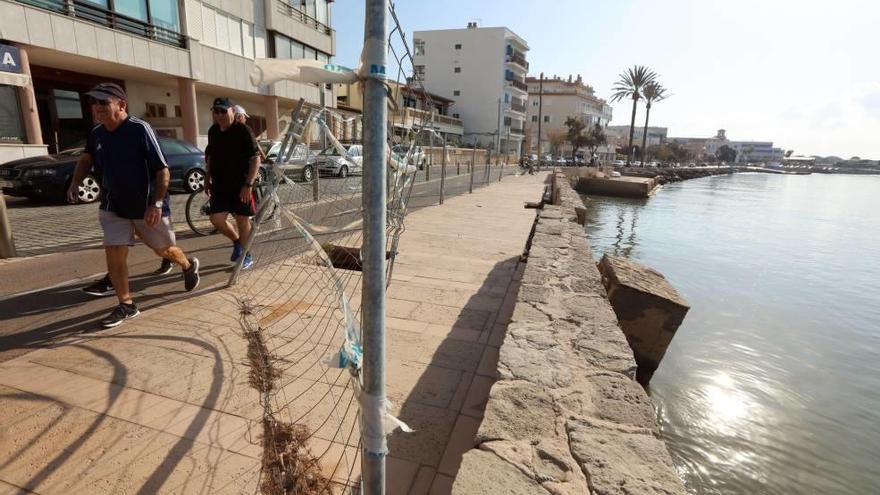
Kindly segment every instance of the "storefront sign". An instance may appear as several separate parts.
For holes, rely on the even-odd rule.
[[[12,46],[0,44],[0,71],[16,73],[22,73],[21,55],[20,54],[19,48]]]

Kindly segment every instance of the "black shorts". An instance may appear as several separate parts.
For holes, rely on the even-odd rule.
[[[253,195],[251,195],[250,201],[246,203],[241,202],[239,193],[230,194],[228,193],[213,193],[210,197],[210,205],[209,214],[220,213],[230,213],[241,216],[246,216],[250,217],[254,216],[256,212],[256,208]]]

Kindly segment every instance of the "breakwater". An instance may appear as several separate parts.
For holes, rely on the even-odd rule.
[[[583,203],[562,173],[553,173],[549,203],[538,211],[516,305],[499,353],[498,367],[499,379],[492,388],[473,448],[464,455],[452,493],[568,494],[685,493],[663,441],[658,438],[658,427],[651,399],[634,380],[635,360],[608,300],[579,217],[583,218]]]
[[[625,176],[653,178],[658,177],[661,183],[670,183],[693,179],[719,175],[729,175],[740,170],[737,168],[708,168],[704,167],[694,168],[674,168],[632,167],[625,167],[617,170]]]

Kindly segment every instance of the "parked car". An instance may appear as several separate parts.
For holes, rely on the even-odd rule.
[[[261,165],[260,174],[262,179],[266,179],[269,171],[273,163],[281,170],[284,175],[294,181],[311,182],[314,177],[314,172],[317,167],[317,160],[315,154],[311,152],[305,143],[298,143],[294,148],[290,155],[288,160],[282,163],[277,162],[281,145],[281,141],[264,140],[259,143],[267,159]]]
[[[420,146],[414,146],[412,152],[410,159],[408,163],[417,166],[419,170],[423,170],[426,164],[427,156]],[[405,156],[410,150],[410,146],[398,144],[392,147],[391,151],[401,157]]]
[[[615,160],[612,162],[612,166],[626,166],[626,162],[623,160]]]
[[[335,146],[331,146],[320,152],[317,156],[317,165],[319,173],[323,175],[332,175],[344,178],[351,174],[358,174],[362,172],[362,163],[363,159],[362,146],[358,144],[351,144],[347,145],[343,145],[352,161],[345,159],[338,151]]]
[[[59,202],[66,202],[66,193],[73,175],[74,168],[83,151],[83,147],[77,147],[54,154],[15,160],[0,165],[0,186],[5,194]],[[171,177],[169,186],[191,192],[200,189],[204,186],[205,172],[204,153],[192,144],[175,139],[159,138],[159,143],[168,164]],[[92,203],[100,197],[101,185],[98,177],[93,173],[86,176],[79,188],[79,201],[83,203]]]

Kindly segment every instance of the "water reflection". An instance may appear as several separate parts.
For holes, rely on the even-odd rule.
[[[586,230],[597,258],[606,252],[637,259],[663,272],[693,306],[650,384],[665,440],[689,491],[696,494],[880,494],[880,284],[880,177],[812,176],[774,176],[762,174],[739,174],[666,185],[655,198],[640,201],[589,197]]]

